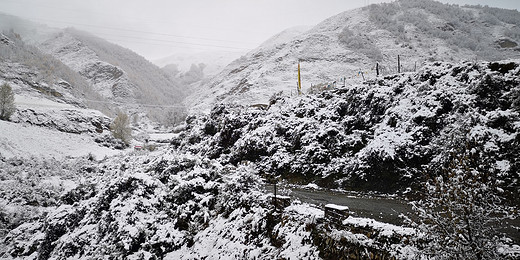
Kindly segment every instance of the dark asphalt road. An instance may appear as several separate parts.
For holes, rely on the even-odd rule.
[[[338,192],[327,190],[312,190],[290,187],[283,187],[282,190],[288,191],[291,197],[297,198],[303,202],[321,206],[330,203],[349,207],[352,216],[371,218],[383,222],[398,225],[403,225],[403,219],[398,217],[401,213],[409,217],[413,211],[411,205],[406,201],[389,198],[380,198],[376,197],[370,198],[353,196],[342,192]],[[503,226],[502,231],[508,234],[517,244],[520,243],[520,218],[509,220],[505,223],[502,223]],[[268,192],[273,193],[273,185],[267,185],[263,188]]]
[[[402,219],[398,217],[401,213],[406,214],[412,211],[412,207],[407,202],[394,199],[382,198],[364,198],[356,197],[342,193],[327,191],[316,191],[301,189],[291,189],[291,196],[298,198],[303,202],[319,205],[324,205],[330,203],[349,207],[352,216],[356,216],[370,218],[384,222],[398,225],[402,225]]]

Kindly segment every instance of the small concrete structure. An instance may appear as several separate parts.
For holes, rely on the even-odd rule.
[[[325,217],[331,221],[336,224],[341,225],[343,220],[349,216],[349,208],[346,206],[337,205],[333,204],[326,204],[324,207]]]
[[[275,206],[275,207],[280,208],[284,208],[288,207],[291,203],[290,197],[289,196],[285,196],[277,195],[272,197],[272,201]]]
[[[250,107],[262,110],[268,110],[270,106],[271,105],[265,104],[252,104],[254,105],[250,105]]]

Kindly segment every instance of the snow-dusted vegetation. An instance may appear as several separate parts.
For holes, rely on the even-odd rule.
[[[460,8],[455,5],[449,5],[438,2],[425,0],[414,1],[410,0],[403,0],[397,4],[393,3],[369,6],[369,19],[379,27],[391,32],[404,43],[413,42],[413,33],[409,33],[415,28],[426,34],[447,42],[451,48],[466,49],[474,51],[478,59],[493,60],[509,58],[509,54],[497,48],[500,34],[504,38],[509,37],[510,41],[517,43],[512,48],[516,47],[520,39],[518,32],[519,21],[517,11],[478,6],[471,6],[471,8]],[[509,25],[494,31],[488,28],[503,24]],[[429,47],[434,47],[434,42],[421,41]],[[475,26],[476,22],[483,26]],[[494,37],[489,37],[490,32]]]
[[[230,258],[261,259],[285,258],[289,259],[316,258],[367,257],[426,258],[433,243],[449,236],[430,228],[410,214],[410,227],[400,227],[367,219],[350,217],[339,224],[330,221],[319,208],[295,200],[285,209],[275,209],[270,196],[262,189],[263,177],[278,176],[290,182],[304,184],[313,182],[321,186],[387,192],[405,192],[408,186],[420,191],[425,183],[435,186],[439,179],[449,180],[468,167],[486,177],[472,174],[482,186],[473,186],[481,198],[500,198],[500,206],[517,206],[518,186],[519,64],[509,62],[465,64],[433,63],[414,73],[389,76],[361,84],[342,87],[317,94],[290,98],[274,97],[268,110],[230,105],[217,105],[209,115],[191,116],[186,119],[187,126],[168,150],[145,154],[136,153],[99,160],[79,159],[58,172],[51,192],[42,195],[43,180],[30,185],[32,177],[19,184],[36,202],[18,198],[6,189],[3,209],[5,237],[1,254],[10,258],[97,258],[109,255],[116,258],[145,259],[161,258],[172,259]],[[493,243],[484,242],[485,256],[517,258],[520,249],[497,228],[482,226],[494,232]],[[500,212],[479,203],[478,196],[471,201],[462,196],[452,202],[460,206],[451,209],[456,213],[466,205],[482,205],[471,218],[472,224],[492,223]],[[466,162],[449,169],[453,156],[466,144],[472,147],[468,152],[479,161],[477,166]],[[16,169],[24,169],[24,165],[11,159],[2,159],[3,169],[15,164],[18,168],[3,175],[5,185],[16,181]],[[32,169],[45,169],[39,174],[23,173],[46,180],[57,172],[36,162]],[[443,255],[467,249],[457,238]],[[67,173],[82,181],[56,185],[61,180],[67,180]],[[436,209],[425,201],[416,205],[421,210]],[[421,200],[423,194],[415,192],[412,197]],[[447,190],[456,190],[456,186],[442,186]],[[475,230],[470,226],[461,226],[465,230]],[[512,210],[509,217],[517,217]],[[436,219],[444,219],[442,213]]]
[[[446,155],[451,144],[477,143],[479,156],[490,161],[485,168],[496,176],[509,179],[505,188],[518,192],[518,141],[519,113],[518,62],[453,64],[437,62],[426,66],[416,73],[390,76],[324,92],[295,98],[274,99],[267,111],[242,106],[228,105],[215,106],[209,115],[193,116],[187,119],[187,130],[178,145],[182,149],[235,164],[245,161],[252,161],[258,164],[265,174],[277,175],[305,184],[312,181],[329,188],[368,189],[384,192],[392,192],[407,187],[422,178],[425,168],[434,170],[445,164]]]
[[[520,26],[519,12],[479,6],[462,7],[424,0],[401,0],[340,13],[311,28],[294,28],[276,35],[261,46],[231,63],[212,79],[206,78],[203,63],[182,71],[172,65],[163,71],[133,52],[76,29],[49,29],[0,14],[0,83],[9,83],[9,101],[15,106],[0,124],[0,258],[5,259],[514,259],[520,258],[519,216],[520,192],[520,62],[519,58]],[[326,196],[343,197],[373,204],[380,216],[368,217],[353,205],[325,204]],[[296,64],[304,82],[304,94],[295,94]],[[150,122],[150,118],[170,126],[182,122],[180,126],[166,130]],[[304,196],[321,192],[321,201]],[[393,220],[384,220],[382,206]],[[189,112],[180,102],[193,107]],[[185,98],[193,88],[197,93]]]

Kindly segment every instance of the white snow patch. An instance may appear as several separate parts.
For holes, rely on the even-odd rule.
[[[40,157],[53,157],[57,158],[74,157],[79,157],[87,155],[90,153],[99,158],[119,154],[121,151],[111,149],[97,145],[90,136],[62,132],[41,127],[22,125],[4,121],[0,121],[0,154],[5,157],[27,157],[31,156]]]
[[[381,235],[390,236],[394,234],[405,235],[416,235],[417,231],[412,228],[404,227],[386,223],[377,221],[373,219],[367,218],[362,218],[350,216],[343,221],[343,225],[351,225],[360,227],[364,227],[369,226],[381,232]]]

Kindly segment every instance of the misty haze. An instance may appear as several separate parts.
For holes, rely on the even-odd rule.
[[[322,0],[130,1],[0,0],[0,259],[470,259],[520,259],[520,3],[512,0],[421,0],[367,1]]]

